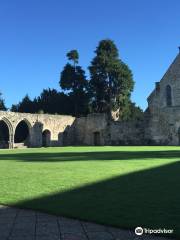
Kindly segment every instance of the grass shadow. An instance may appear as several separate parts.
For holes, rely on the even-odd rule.
[[[151,228],[161,228],[174,229],[176,236],[180,237],[180,209],[179,205],[180,201],[180,162],[175,162],[173,163],[150,169],[136,172],[117,177],[67,191],[56,193],[50,195],[15,203],[15,205],[24,208],[34,209],[57,215],[61,215],[69,217],[77,218],[103,224],[126,228],[134,229],[134,227],[141,226]]]
[[[33,162],[55,162],[72,161],[103,160],[138,160],[153,159],[151,158],[158,159],[179,159],[180,161],[180,150],[169,150],[167,151],[105,151],[99,152],[101,151],[95,152],[56,152],[52,153],[46,152],[43,153],[39,152],[35,153],[31,152],[23,153],[25,152],[19,153],[10,153],[12,154],[6,153],[1,153],[0,156],[0,160],[24,161]]]

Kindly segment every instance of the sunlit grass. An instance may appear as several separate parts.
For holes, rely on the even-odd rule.
[[[116,226],[131,228],[138,225],[162,227],[172,227],[176,229],[177,235],[180,228],[180,210],[179,206],[180,198],[179,190],[180,182],[180,168],[179,164],[180,156],[180,147],[66,147],[62,148],[50,148],[18,150],[0,150],[0,203],[5,204],[37,209],[50,213],[73,217]]]

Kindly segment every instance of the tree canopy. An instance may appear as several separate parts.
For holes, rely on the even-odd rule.
[[[77,50],[70,50],[72,51],[68,52],[66,56],[67,56],[68,60],[74,61],[73,62],[75,67],[76,64],[78,64],[79,58],[79,54]]]
[[[132,103],[130,98],[134,86],[133,75],[127,64],[126,64],[120,59],[118,50],[115,44],[112,40],[106,39],[101,41],[100,41],[95,51],[95,55],[91,62],[90,66],[88,67],[89,71],[89,81],[86,77],[85,70],[79,64],[79,52],[75,49],[69,51],[66,55],[68,61],[60,74],[59,87],[60,85],[60,91],[56,89],[43,89],[39,96],[31,100],[27,94],[17,105],[12,105],[11,111],[35,113],[42,112],[40,113],[63,114],[78,116],[85,116],[89,113],[95,112],[100,113],[107,113],[110,118],[121,120],[138,119],[142,116],[142,110],[133,103]],[[0,109],[5,109],[4,101],[0,97]]]
[[[92,94],[92,106],[95,112],[107,112],[110,116],[112,111],[116,111],[119,110],[118,113],[121,116],[127,107],[134,84],[132,73],[128,66],[119,59],[118,49],[112,40],[102,40],[99,44],[95,51],[95,56],[93,59],[89,68],[90,72],[90,87]]]

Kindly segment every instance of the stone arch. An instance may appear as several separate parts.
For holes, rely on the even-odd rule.
[[[168,106],[172,106],[172,90],[170,85],[167,85],[166,88],[166,105]]]
[[[14,138],[15,146],[18,147],[22,147],[24,146],[29,147],[30,145],[30,136],[31,126],[30,122],[26,119],[23,119],[19,121],[16,125],[15,129]]]
[[[0,148],[13,148],[13,128],[11,122],[6,118],[4,117],[0,119]]]
[[[16,130],[16,126],[17,127],[19,123],[24,122],[26,123],[29,129],[29,131],[32,127],[32,126],[29,120],[26,119],[28,118],[23,118],[19,120],[16,125],[15,128]]]
[[[43,147],[47,147],[51,146],[51,131],[49,129],[45,129],[42,133],[42,145]]]

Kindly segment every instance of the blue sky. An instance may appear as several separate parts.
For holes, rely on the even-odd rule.
[[[121,59],[127,63],[133,72],[135,84],[135,88],[131,98],[140,106],[145,109],[147,105],[146,99],[154,87],[154,82],[159,81],[172,61],[178,53],[178,47],[180,44],[180,1],[178,0],[112,0],[49,0],[0,0],[0,89],[8,107],[13,103],[17,103],[27,92],[32,99],[41,92],[43,88],[55,88],[60,89],[58,84],[60,72],[67,61],[66,56],[67,51],[74,49],[78,49],[80,56],[80,63],[86,70],[94,55],[94,51],[99,41],[106,38],[114,40],[119,50]]]

